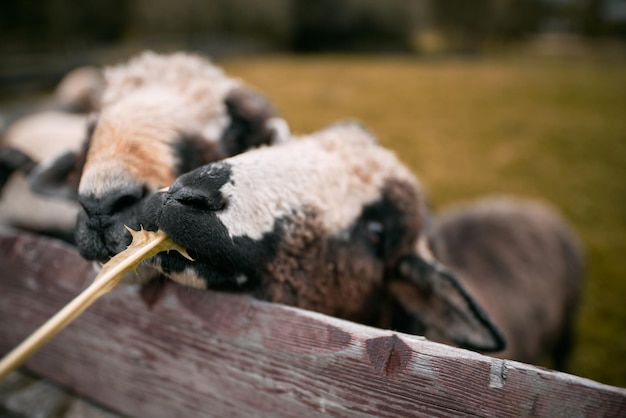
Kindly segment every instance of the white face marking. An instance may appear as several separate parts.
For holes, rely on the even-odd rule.
[[[286,121],[282,118],[275,117],[267,120],[265,126],[272,131],[272,144],[279,144],[287,141],[290,137],[290,130],[289,126]]]
[[[170,279],[183,285],[192,287],[200,289],[207,289],[206,281],[200,278],[196,272],[196,271],[189,267],[181,272],[171,272],[166,274]]]
[[[180,53],[161,55],[150,52],[145,52],[118,66],[107,68],[104,73],[106,84],[101,101],[102,108],[92,144],[93,154],[89,156],[85,170],[86,178],[80,185],[81,193],[100,195],[115,187],[123,187],[126,181],[148,183],[148,187],[158,188],[174,180],[169,175],[176,162],[170,148],[171,143],[177,140],[181,133],[200,134],[207,141],[217,141],[230,121],[223,101],[229,91],[239,86],[240,82],[224,75],[220,69],[201,57],[192,54]],[[121,161],[131,153],[140,163],[145,161],[146,150],[150,155],[148,165],[168,170],[168,175],[143,177],[136,161],[131,160],[117,166],[112,162],[99,166],[97,160]],[[125,173],[115,173],[119,170],[135,173],[136,180],[129,179]],[[105,174],[90,174],[89,171],[101,171]],[[106,126],[107,130],[103,131],[101,126]],[[130,139],[135,142],[129,146]]]
[[[12,225],[22,228],[27,227],[34,230],[56,229],[69,232],[74,229],[79,208],[78,203],[67,199],[40,195],[30,192],[27,180],[21,173],[15,173],[9,178],[2,191],[2,198],[0,202],[0,225]]]
[[[326,231],[335,232],[344,230],[359,216],[364,206],[380,198],[380,191],[387,179],[391,178],[416,183],[414,176],[400,164],[392,153],[375,144],[373,138],[360,128],[350,125],[341,125],[305,138],[292,140],[278,146],[262,148],[227,160],[232,167],[231,181],[222,187],[222,192],[228,201],[227,209],[217,214],[232,236],[247,236],[253,239],[260,239],[264,233],[271,231],[277,218],[311,207],[319,212]]]
[[[421,235],[418,239],[416,251],[417,250],[418,255],[419,255],[426,261],[431,262],[436,260],[432,252],[428,243],[427,237],[425,235]]]
[[[61,153],[71,150],[79,151],[84,138],[87,125],[87,118],[83,116],[54,111],[47,111],[23,117],[10,125],[4,134],[3,145],[12,146],[24,152],[36,161],[44,162]]]
[[[226,115],[217,115],[209,120],[206,124],[202,127],[201,132],[202,137],[211,142],[218,142],[221,138],[224,131],[230,123],[230,117]]]
[[[126,185],[134,185],[136,181],[131,174],[120,161],[109,160],[95,164],[91,164],[81,177],[79,188],[79,194],[84,195],[103,196],[110,192]]]

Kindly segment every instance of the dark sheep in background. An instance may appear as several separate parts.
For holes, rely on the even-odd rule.
[[[497,356],[535,364],[551,360],[555,369],[564,370],[572,347],[574,324],[583,283],[584,259],[577,238],[560,214],[544,203],[509,197],[490,197],[446,211],[436,218],[433,236],[433,245],[436,257],[454,273],[503,333],[507,343],[507,349]],[[426,328],[444,329],[450,324],[442,319],[444,313],[421,294],[410,295],[398,290],[414,306],[422,306],[421,315]],[[451,339],[439,333],[430,337],[436,340],[449,343]]]

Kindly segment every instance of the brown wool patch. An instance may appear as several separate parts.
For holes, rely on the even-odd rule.
[[[384,191],[387,197],[395,204],[397,208],[402,214],[401,224],[405,226],[395,253],[386,261],[391,264],[395,263],[399,257],[413,252],[419,236],[423,231],[424,226],[422,220],[424,215],[423,211],[426,210],[423,199],[414,185],[402,180],[392,179],[385,181]]]
[[[263,283],[258,296],[263,299],[295,306],[361,322],[368,322],[372,316],[371,308],[362,302],[370,299],[382,285],[384,267],[381,262],[371,257],[359,243],[341,241],[324,233],[319,215],[312,211],[299,213],[287,222],[285,238],[282,242],[276,257],[265,269]]]
[[[168,144],[157,137],[152,137],[146,133],[136,132],[130,129],[126,130],[122,127],[101,123],[96,129],[85,165],[85,171],[89,169],[90,165],[99,162],[110,160],[122,164],[133,177],[141,180],[156,189],[168,186],[174,181],[175,177],[171,154]]]

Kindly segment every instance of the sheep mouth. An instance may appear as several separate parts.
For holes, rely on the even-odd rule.
[[[88,218],[84,213],[79,213],[75,234],[75,239],[79,252],[85,259],[105,263],[112,257],[124,250],[131,242],[132,238],[130,234],[123,226],[128,225],[134,229],[139,229],[135,221],[131,222],[126,221],[122,222],[117,221],[109,223],[105,226],[101,224],[95,225],[92,219]]]

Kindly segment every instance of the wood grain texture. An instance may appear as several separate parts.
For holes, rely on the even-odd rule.
[[[27,368],[123,415],[152,417],[231,416],[477,416],[491,417],[522,416],[615,417],[626,414],[626,390],[512,361],[504,361],[427,341],[421,338],[359,325],[318,314],[255,300],[247,296],[196,290],[169,283],[153,283],[149,287],[119,286],[103,298],[25,364]],[[89,284],[96,272],[71,248],[60,243],[32,235],[1,232],[0,241],[0,354],[6,353]]]

